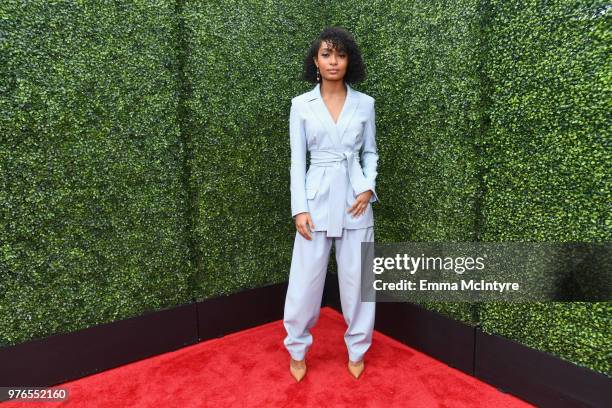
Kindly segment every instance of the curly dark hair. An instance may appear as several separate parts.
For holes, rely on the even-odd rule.
[[[303,79],[312,83],[317,83],[316,74],[317,68],[313,60],[317,55],[322,42],[331,42],[335,49],[348,53],[348,65],[346,73],[343,81],[353,84],[363,81],[366,77],[366,69],[362,57],[361,52],[351,33],[339,26],[333,26],[331,27],[326,27],[311,44],[304,61],[303,68]]]

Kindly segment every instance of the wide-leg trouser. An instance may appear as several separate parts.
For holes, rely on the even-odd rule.
[[[313,231],[311,242],[296,231],[289,279],[284,311],[284,326],[287,332],[284,344],[292,357],[297,360],[303,360],[313,341],[310,329],[318,322],[324,285],[332,242],[335,242],[336,259],[337,263],[341,305],[345,322],[348,326],[344,336],[349,358],[353,361],[361,360],[371,345],[375,318],[375,302],[361,302],[361,242],[374,242],[374,232],[372,227],[357,229],[343,229],[342,237],[326,237],[326,231]]]

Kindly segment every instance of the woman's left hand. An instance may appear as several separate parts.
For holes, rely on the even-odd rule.
[[[357,196],[355,201],[351,207],[346,211],[351,213],[353,217],[361,216],[366,210],[370,200],[372,194],[372,190],[367,190]]]

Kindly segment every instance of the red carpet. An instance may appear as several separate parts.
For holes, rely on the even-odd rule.
[[[347,353],[343,338],[346,327],[342,315],[327,306],[321,310],[320,319],[312,331],[314,342],[307,356],[308,374],[299,384],[289,374],[289,356],[283,344],[285,333],[281,320],[216,339],[204,342],[60,385],[69,389],[69,400],[64,402],[0,402],[0,408],[21,407],[185,407],[365,407],[461,408],[466,407],[533,407],[528,404],[398,342],[378,332],[374,333],[372,345],[365,357],[366,369],[359,379],[352,378],[346,367]]]

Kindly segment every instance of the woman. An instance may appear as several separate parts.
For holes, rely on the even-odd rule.
[[[312,90],[293,98],[290,113],[291,177],[291,207],[296,229],[288,287],[284,311],[284,324],[287,334],[284,343],[290,355],[290,373],[299,382],[306,374],[305,356],[313,341],[310,330],[318,320],[332,240],[335,245],[342,311],[348,327],[344,337],[348,352],[348,370],[357,379],[365,369],[363,357],[371,344],[375,313],[375,302],[361,302],[361,242],[374,242],[372,203],[378,200],[375,190],[378,157],[375,139],[375,119],[374,98],[353,89],[348,83],[357,83],[365,79],[365,69],[360,52],[351,34],[338,26],[324,29],[311,46],[304,63],[304,79],[317,85]],[[306,172],[306,152],[310,152],[310,166]]]

